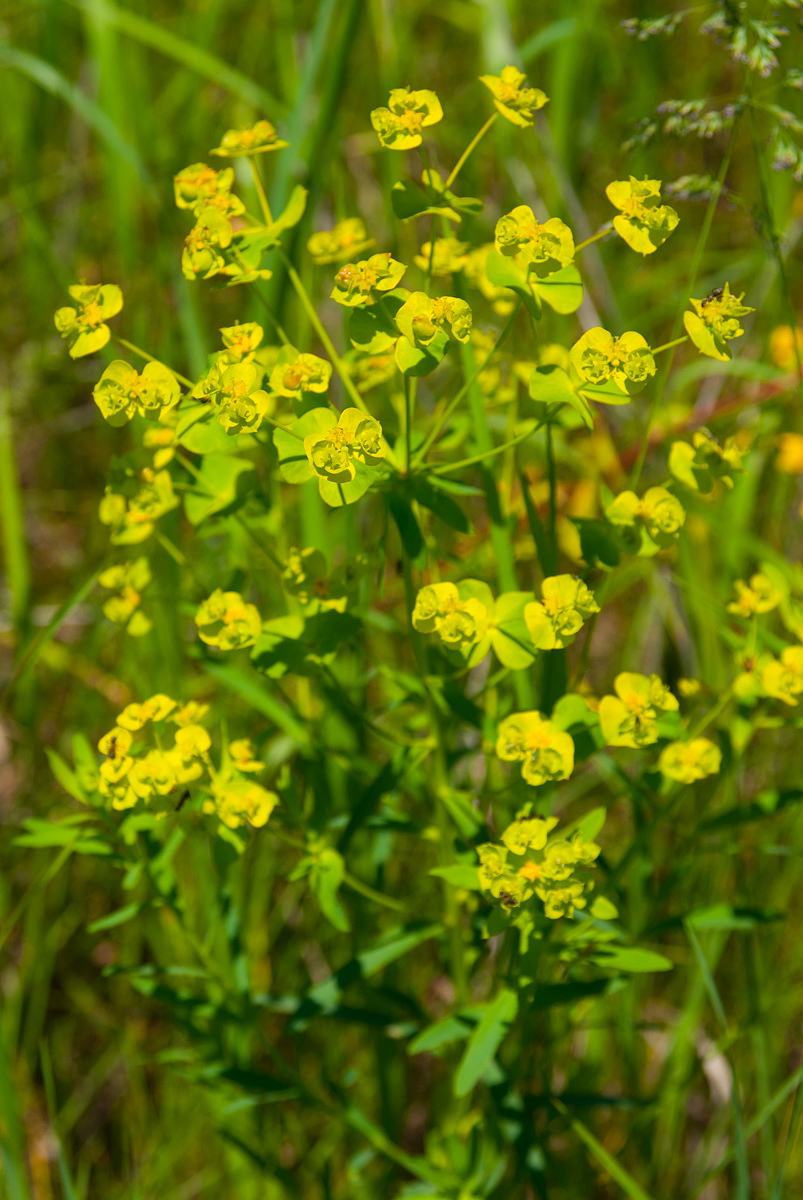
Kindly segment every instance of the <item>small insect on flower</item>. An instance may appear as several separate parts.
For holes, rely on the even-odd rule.
[[[701,303],[703,307],[712,302],[721,298],[723,294],[723,287],[717,287],[710,292],[702,301]]]
[[[107,754],[107,759],[114,760],[116,756],[117,737],[113,735],[109,740],[109,748]]]
[[[174,811],[176,812],[180,812],[186,802],[190,797],[191,794],[189,789],[185,789],[185,790],[179,800]]]

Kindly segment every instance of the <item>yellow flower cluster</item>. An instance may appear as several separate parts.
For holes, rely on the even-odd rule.
[[[241,593],[216,589],[199,607],[195,617],[199,637],[207,644],[226,650],[240,649],[254,644],[262,631],[262,619],[256,606],[245,602]]]
[[[555,728],[552,722],[536,711],[514,713],[500,723],[496,745],[496,754],[502,761],[509,762],[521,761],[521,777],[528,783],[534,786],[569,778],[574,768],[574,743],[570,734]]]
[[[641,334],[632,331],[615,338],[605,329],[597,327],[586,332],[573,347],[570,353],[571,361],[583,381],[598,386],[612,381],[620,390],[628,395],[633,395],[642,390],[656,371],[655,361],[647,342]]]
[[[653,252],[664,243],[679,223],[679,217],[674,209],[660,203],[661,181],[648,179],[638,180],[631,176],[628,181],[614,181],[606,187],[606,195],[610,201],[620,212],[613,220],[614,229],[631,248],[645,256]]]
[[[103,605],[103,611],[107,618],[116,624],[123,626],[130,636],[142,636],[148,633],[152,626],[152,622],[140,609],[141,593],[150,582],[152,577],[148,559],[143,556],[133,561],[108,568],[99,575],[98,582],[104,588],[117,591],[118,595],[109,598]]]
[[[526,86],[526,75],[513,65],[505,66],[497,77],[489,74],[478,77],[492,94],[497,111],[511,123],[518,126],[527,127],[533,125],[533,113],[548,103],[548,98],[544,92],[537,88]]]
[[[643,530],[653,544],[652,553],[656,552],[655,547],[665,549],[676,543],[686,518],[686,512],[678,499],[663,487],[650,487],[640,500],[633,491],[623,491],[605,510],[606,520],[624,532],[628,530],[638,534]]]
[[[518,206],[498,221],[495,230],[495,247],[502,255],[513,258],[526,273],[530,271],[540,278],[544,278],[560,270],[573,261],[575,253],[574,238],[569,228],[560,218],[552,218],[539,224],[530,206]]]
[[[678,710],[679,706],[677,699],[654,673],[648,677],[638,673],[625,672],[619,674],[614,681],[615,695],[605,695],[599,703],[600,726],[607,745],[639,748],[658,741],[658,718],[660,714]]]
[[[439,122],[444,117],[439,99],[433,91],[425,89],[415,91],[408,88],[391,89],[388,106],[374,109],[370,115],[371,123],[383,147],[399,150],[413,149],[421,144],[423,129]]]
[[[510,913],[536,897],[542,902],[545,915],[552,920],[565,916],[571,917],[576,909],[584,909],[587,904],[586,894],[593,886],[588,870],[600,853],[600,847],[594,842],[585,840],[578,831],[569,838],[551,833],[558,823],[557,817],[542,818],[523,813],[502,833],[502,845],[491,843],[478,847],[480,884],[487,897]]]
[[[357,408],[344,409],[336,422],[333,414],[327,412],[326,417],[331,416],[331,428],[321,429],[305,437],[303,445],[309,464],[316,476],[337,483],[345,483],[353,480],[356,472],[355,461],[374,467],[386,456],[387,448],[384,442],[380,423]]]
[[[710,357],[727,362],[733,357],[727,342],[745,334],[740,318],[756,310],[742,304],[743,293],[738,296],[731,295],[727,281],[722,288],[718,288],[708,296],[700,300],[690,299],[694,311],[687,311],[684,315],[684,325],[690,338],[700,352]]]
[[[136,544],[145,540],[152,534],[157,520],[180,503],[175,495],[171,475],[165,470],[154,471],[148,468],[141,472],[141,484],[130,496],[107,489],[99,507],[99,518],[101,522],[112,527],[111,542],[116,545]]]
[[[53,318],[59,334],[68,342],[69,353],[72,358],[82,357],[97,351],[109,342],[111,332],[106,321],[120,312],[123,306],[122,292],[116,284],[104,285],[72,285],[68,290],[77,307],[65,306],[58,309]]]
[[[348,218],[337,223],[332,230],[320,231],[312,234],[307,243],[307,249],[315,263],[321,265],[338,262],[368,250],[375,245],[375,239],[368,235],[364,222],[359,218]]]

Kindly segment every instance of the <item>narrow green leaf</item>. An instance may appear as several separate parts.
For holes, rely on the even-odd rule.
[[[490,1066],[496,1052],[518,1010],[518,1002],[515,993],[508,989],[503,989],[492,1003],[487,1006],[485,1014],[473,1032],[456,1074],[453,1086],[455,1095],[459,1097],[468,1094]]]

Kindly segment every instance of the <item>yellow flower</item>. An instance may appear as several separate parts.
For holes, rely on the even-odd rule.
[[[135,732],[141,729],[149,721],[157,722],[165,719],[176,706],[176,702],[166,695],[158,693],[151,697],[146,702],[129,704],[118,716],[117,723],[126,729]]]
[[[524,619],[535,647],[544,650],[562,648],[572,643],[587,617],[600,611],[592,593],[582,581],[570,574],[545,578],[542,584],[542,602],[532,601],[524,607]]]
[[[148,560],[145,556],[123,565],[111,567],[99,575],[98,582],[102,587],[117,590],[119,595],[112,597],[103,604],[103,611],[107,618],[115,623],[125,627],[127,632],[133,636],[142,636],[150,630],[152,623],[142,612],[137,611],[141,602],[141,592],[150,582],[152,577]]]
[[[484,603],[473,597],[462,600],[458,589],[453,583],[440,583],[426,586],[418,591],[412,617],[413,628],[424,633],[435,632],[449,648],[464,649],[474,645],[485,637],[488,627],[488,613]]]
[[[391,89],[388,106],[374,109],[370,115],[371,123],[384,147],[399,150],[413,149],[421,144],[423,128],[436,124],[443,118],[443,112],[439,99],[434,92],[426,89],[414,91],[409,88]]]
[[[229,756],[236,770],[243,772],[258,772],[264,769],[265,763],[255,759],[250,739],[241,739],[230,742],[228,749]]]
[[[206,714],[209,709],[209,705],[200,703],[195,701],[190,701],[171,715],[169,720],[182,727],[198,723]]]
[[[265,416],[272,412],[275,405],[275,399],[258,386],[261,376],[261,369],[252,361],[237,362],[226,366],[225,358],[220,362],[214,364],[205,374],[193,390],[192,397],[211,403],[214,407],[218,421],[230,435],[258,430]]]
[[[104,285],[72,285],[68,290],[71,297],[78,305],[77,309],[67,306],[59,308],[54,315],[54,322],[61,336],[67,340],[71,357],[78,358],[95,352],[108,343],[111,333],[105,321],[119,313],[123,306],[122,292],[116,284]]]
[[[661,548],[668,548],[676,541],[685,522],[686,512],[678,499],[662,487],[651,487],[640,501],[633,491],[621,492],[605,510],[606,519],[612,524],[624,529],[641,525],[654,544]]]
[[[672,742],[663,749],[659,758],[658,767],[661,774],[675,781],[688,784],[719,772],[722,758],[720,748],[708,738],[699,737],[686,742],[681,741]]]
[[[538,88],[525,86],[526,76],[514,66],[505,66],[497,77],[489,74],[478,77],[491,92],[498,112],[513,124],[524,127],[531,126],[533,122],[533,113],[544,106],[548,101],[546,94]]]
[[[321,265],[338,262],[363,252],[376,244],[375,239],[368,235],[363,221],[359,218],[349,218],[337,223],[333,229],[312,234],[307,243],[307,249],[316,264]]]
[[[790,706],[796,706],[799,702],[798,698],[803,691],[803,646],[791,646],[782,651],[780,661],[772,660],[763,669],[761,676],[761,683],[766,694]]]
[[[600,725],[607,744],[613,746],[641,747],[654,743],[658,737],[657,717],[660,712],[676,711],[679,706],[677,700],[655,674],[648,677],[638,673],[625,672],[618,675],[614,682],[615,696],[607,695],[602,698],[599,705]]]
[[[495,248],[503,255],[514,258],[526,270],[530,270],[540,278],[544,278],[562,269],[574,260],[575,249],[573,236],[570,229],[559,218],[552,218],[541,224],[538,223],[531,208],[527,206],[519,206],[498,220],[495,230]]]
[[[453,237],[437,238],[434,245],[430,242],[424,242],[419,255],[414,256],[413,260],[416,266],[425,273],[429,272],[431,259],[432,265],[431,273],[433,277],[441,277],[448,276],[462,270],[466,261],[469,245]]]
[[[211,745],[211,738],[206,729],[199,725],[185,725],[177,729],[175,736],[175,745],[183,758],[202,757],[207,753]]]
[[[671,234],[679,222],[678,214],[671,207],[660,204],[661,181],[645,179],[640,181],[631,176],[628,181],[614,181],[606,187],[606,194],[610,202],[621,211],[613,220],[614,229],[630,247],[643,255],[653,253]]]
[[[732,475],[743,470],[743,460],[748,447],[740,445],[735,437],[728,437],[722,447],[711,436],[702,431],[696,431],[692,438],[692,444],[679,441],[673,443],[670,449],[668,464],[670,474],[693,490],[703,493],[710,492],[716,479],[720,479],[729,489],[733,486]]]
[[[242,324],[237,323],[230,327],[221,328],[222,341],[225,348],[225,361],[232,363],[251,361],[264,336],[264,331],[262,326],[255,322],[247,322]]]
[[[224,157],[238,157],[277,150],[287,147],[289,143],[278,138],[275,128],[269,121],[262,119],[250,127],[228,130],[224,135],[218,147],[210,151],[211,154]]]
[[[555,729],[551,722],[536,710],[511,715],[500,723],[496,745],[496,754],[503,761],[522,761],[521,777],[533,786],[568,778],[572,773],[574,765],[574,742],[568,733]]]
[[[387,454],[380,423],[356,408],[342,410],[337,424],[328,429],[321,429],[305,437],[303,444],[310,466],[318,477],[339,483],[350,482],[356,476],[354,461],[375,467]]]
[[[217,588],[200,606],[195,616],[195,620],[201,640],[207,644],[216,646],[223,650],[240,649],[254,644],[261,633],[262,619],[255,605],[245,602],[241,594],[236,592],[225,592]]]
[[[469,341],[472,328],[472,313],[468,304],[461,299],[449,296],[430,298],[423,292],[413,292],[398,310],[395,317],[398,328],[413,346],[429,346],[440,332],[463,344]]]
[[[797,360],[795,349],[796,345],[798,354],[803,358],[803,328],[796,327],[794,337],[790,325],[783,325],[775,328],[771,333],[769,347],[771,357],[774,363],[783,370],[792,370],[796,368]]]
[[[230,166],[218,172],[204,163],[197,163],[185,168],[174,177],[174,194],[177,207],[190,210],[197,214],[203,208],[209,206],[218,208],[225,215],[238,215],[244,212],[244,204],[230,192],[234,182],[234,170]]]
[[[222,823],[230,828],[235,829],[247,822],[255,827],[261,827],[266,824],[272,812],[279,802],[279,797],[273,792],[265,789],[256,783],[246,780],[227,780],[213,783],[213,799],[204,803],[204,812],[215,812]]]
[[[296,399],[301,399],[303,392],[325,393],[328,389],[332,373],[331,363],[311,353],[299,353],[293,362],[276,364],[270,376],[270,387],[274,393]]]
[[[198,212],[195,225],[185,239],[181,262],[182,272],[186,279],[193,280],[199,276],[206,279],[224,271],[227,262],[221,252],[231,244],[233,233],[231,222],[215,207],[207,205]]]
[[[583,908],[588,904],[583,892],[592,885],[586,874],[600,853],[600,847],[593,842],[585,840],[578,830],[569,839],[551,833],[558,823],[556,818],[533,817],[525,810],[502,834],[503,845],[487,844],[476,848],[480,862],[478,873],[480,885],[485,893],[509,913],[537,895],[543,903],[546,916],[551,919],[573,915],[575,908]]]
[[[345,306],[352,307],[375,304],[382,294],[397,287],[406,270],[404,264],[393,260],[390,253],[378,253],[366,260],[347,264],[340,269],[335,277],[335,286],[330,297]]]
[[[136,544],[148,538],[153,531],[157,519],[177,506],[179,502],[174,491],[171,477],[166,470],[149,473],[153,476],[130,498],[107,491],[99,507],[99,520],[112,527],[111,542],[116,545]]]
[[[736,297],[730,293],[729,286],[727,282],[702,300],[689,299],[694,311],[685,311],[684,316],[684,325],[690,338],[699,351],[707,356],[723,361],[732,360],[732,353],[727,342],[743,335],[744,329],[739,318],[756,310],[741,303],[744,292]]]
[[[581,378],[587,383],[599,386],[612,380],[621,391],[632,396],[644,388],[657,369],[651,350],[642,335],[632,331],[615,338],[606,330],[596,327],[586,332],[572,348],[570,355],[571,361]]]
[[[759,572],[750,577],[749,584],[742,580],[735,581],[734,586],[736,598],[727,605],[727,611],[747,619],[755,615],[765,613],[777,607],[783,598],[783,594],[771,581],[767,576]]]
[[[152,420],[158,420],[163,412],[178,403],[180,396],[179,385],[173,373],[159,362],[148,362],[141,373],[122,360],[115,360],[107,366],[93,391],[93,397],[104,418],[113,426],[119,426],[130,420],[135,413]]]
[[[796,433],[787,432],[780,435],[778,452],[775,462],[775,469],[780,472],[796,475],[803,473],[803,436]]]

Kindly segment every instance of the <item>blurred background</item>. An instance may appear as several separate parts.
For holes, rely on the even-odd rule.
[[[183,280],[178,262],[188,220],[173,204],[172,176],[188,164],[203,161],[225,129],[267,116],[292,146],[271,165],[270,196],[274,213],[297,181],[310,188],[310,201],[289,249],[319,300],[324,286],[301,254],[310,232],[359,212],[382,247],[405,259],[417,246],[394,243],[387,197],[391,183],[406,172],[405,156],[381,153],[368,118],[394,85],[436,89],[446,116],[437,130],[436,163],[449,169],[490,110],[477,75],[517,62],[551,98],[536,140],[499,121],[463,170],[462,190],[485,199],[485,213],[464,225],[468,241],[487,241],[501,212],[536,199],[586,237],[612,216],[603,190],[609,180],[648,175],[672,185],[681,223],[668,252],[643,261],[619,243],[595,248],[588,258],[589,297],[603,324],[667,340],[712,188],[730,143],[731,103],[743,88],[742,66],[699,25],[716,10],[701,9],[654,36],[621,23],[667,16],[663,4],[586,0],[254,0],[7,0],[0,11],[0,485],[5,573],[0,598],[0,687],[10,679],[14,649],[47,625],[59,605],[81,588],[105,554],[108,534],[96,517],[110,458],[120,447],[119,433],[101,422],[91,396],[97,360],[69,361],[52,319],[73,281],[120,283],[126,299],[120,332],[187,375],[199,373],[224,324],[263,318],[258,302],[243,289],[221,290]],[[169,1057],[172,1034],[157,1005],[99,974],[115,957],[115,947],[86,933],[87,920],[107,907],[97,863],[81,859],[38,891],[0,959],[0,1136],[22,1144],[35,1198],[59,1195],[39,1043],[45,1031],[56,1068],[59,1128],[75,1159],[78,1195],[169,1200],[330,1195],[323,1183],[299,1192],[291,1173],[308,1136],[317,1170],[332,1148],[322,1133],[286,1135],[279,1177],[269,1177],[234,1144],[209,1140],[220,1119],[201,1087],[187,1089],[179,1074],[154,1069],[155,1056]],[[802,94],[758,73],[752,79],[766,95],[756,134],[765,156],[761,167],[743,121],[699,275],[698,296],[726,279],[759,310],[740,349],[740,367],[711,383],[690,367],[658,421],[681,420],[694,406],[738,402],[743,383],[755,402],[778,392],[778,368],[790,369],[790,352],[777,328],[800,320],[803,193],[793,170]],[[63,803],[40,751],[82,729],[91,739],[137,685],[137,665],[130,654],[122,671],[96,596],[86,592],[19,691],[0,725],[0,907],[6,916],[52,858],[22,857],[8,845],[20,821]],[[762,1051],[767,1088],[800,1065],[803,962],[788,925],[776,968],[783,1007],[773,1036]],[[688,1063],[675,1082],[689,1113],[708,1129],[713,1101],[701,1067]],[[799,8],[785,5],[778,16],[791,30],[784,66],[800,64]],[[168,672],[179,661],[168,623],[160,622],[153,657]],[[272,304],[300,320],[278,267],[266,290]],[[0,1185],[13,1200],[29,1194],[23,1181],[14,1184],[7,1144]],[[566,1197],[619,1195],[590,1174]],[[783,877],[784,904],[800,893],[793,877]],[[250,180],[238,170],[239,191],[250,202]],[[621,426],[625,446],[642,430]]]

